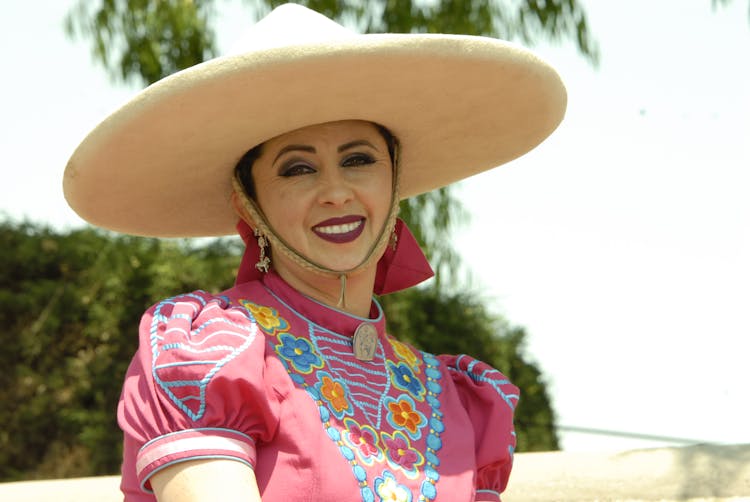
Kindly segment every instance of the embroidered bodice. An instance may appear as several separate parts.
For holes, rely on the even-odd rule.
[[[123,486],[127,501],[153,500],[147,480],[157,470],[176,462],[198,458],[233,458],[253,467],[264,502],[310,500],[365,501],[449,501],[498,500],[509,476],[515,439],[511,418],[519,393],[500,372],[467,356],[436,356],[417,350],[387,335],[382,311],[375,301],[371,319],[357,318],[300,295],[272,272],[261,282],[246,283],[217,296],[196,292],[160,302],[147,312],[141,323],[141,347],[127,375],[118,417],[125,434]],[[374,361],[362,362],[353,357],[351,336],[362,322],[370,322],[378,332]]]

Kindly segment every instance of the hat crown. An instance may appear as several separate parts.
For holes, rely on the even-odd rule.
[[[234,44],[227,55],[236,55],[249,52],[291,46],[312,44],[352,37],[357,34],[319,13],[298,4],[288,3],[277,7],[266,16],[250,27],[245,32]]]

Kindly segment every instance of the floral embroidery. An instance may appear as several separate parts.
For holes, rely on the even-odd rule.
[[[410,479],[415,479],[418,474],[418,467],[424,464],[424,456],[412,447],[408,437],[399,431],[395,431],[392,435],[384,432],[382,435],[383,444],[387,447],[386,455],[393,468],[400,468]]]
[[[395,364],[389,361],[388,366],[393,374],[394,378],[393,383],[400,389],[407,391],[419,401],[423,401],[423,396],[425,392],[425,388],[409,367],[403,363]]]
[[[398,483],[393,474],[386,470],[384,470],[382,477],[375,478],[375,490],[381,502],[412,502],[412,495],[409,489],[405,486]]]
[[[323,429],[349,466],[363,502],[433,502],[437,497],[440,475],[437,469],[440,464],[441,436],[445,429],[439,396],[443,392],[441,363],[431,354],[421,352],[391,338],[383,339],[374,364],[361,364],[352,358],[350,346],[350,337],[323,329],[297,316],[292,309],[277,298],[282,306],[278,310],[293,324],[273,327],[270,340],[295,385],[308,393],[317,407]],[[283,319],[272,309],[268,309],[267,319]]]
[[[360,425],[354,420],[348,418],[343,421],[346,428],[346,432],[345,436],[349,443],[355,448],[361,461],[367,465],[372,465],[374,460],[379,460],[383,457],[379,444],[379,439],[377,433],[372,427],[365,425]]]
[[[295,337],[289,334],[282,334],[278,337],[282,344],[276,346],[276,352],[284,359],[292,363],[295,369],[301,373],[308,374],[312,372],[313,368],[319,369],[323,368],[323,363],[320,357],[313,351],[311,343],[307,339]]]
[[[278,314],[277,310],[273,308],[256,304],[246,300],[240,299],[239,302],[242,306],[249,310],[255,320],[262,329],[267,332],[273,334],[276,332],[284,331],[288,330],[289,326],[288,322]]]
[[[412,398],[402,393],[397,400],[389,397],[385,400],[389,413],[387,418],[389,423],[396,429],[407,429],[409,436],[413,439],[419,439],[421,435],[420,429],[427,423],[427,419],[423,414],[416,410],[416,406]]]
[[[319,372],[319,381],[316,387],[319,391],[322,398],[331,406],[333,414],[338,418],[342,418],[345,412],[352,413],[352,407],[346,396],[346,392],[344,387],[339,381],[335,380],[326,372]]]
[[[419,360],[413,351],[405,344],[395,339],[391,339],[390,342],[396,355],[403,360],[413,369],[415,373],[419,373]]]

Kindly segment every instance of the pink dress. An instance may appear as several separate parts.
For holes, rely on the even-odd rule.
[[[295,291],[273,272],[262,280],[241,284],[218,296],[199,291],[162,301],[147,311],[140,325],[140,347],[128,371],[117,415],[124,434],[123,490],[126,502],[155,501],[148,479],[159,470],[184,460],[216,458],[234,459],[253,467],[263,502],[336,501],[460,502],[465,501],[498,501],[508,481],[515,442],[512,418],[519,391],[500,372],[467,356],[432,356],[400,342],[384,333],[385,320],[379,305],[373,301],[373,319],[358,318],[321,304]],[[353,357],[351,335],[362,322],[372,323],[379,333],[374,361],[362,362]]]

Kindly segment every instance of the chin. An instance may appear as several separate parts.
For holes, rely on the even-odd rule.
[[[328,269],[332,270],[336,272],[345,272],[354,268],[358,266],[362,262],[360,261],[350,263],[339,261],[334,262],[336,263],[321,263],[322,266]]]
[[[344,272],[352,269],[361,264],[364,259],[364,256],[355,258],[341,257],[332,259],[332,257],[337,256],[334,253],[330,253],[317,262],[323,267],[338,272]]]

